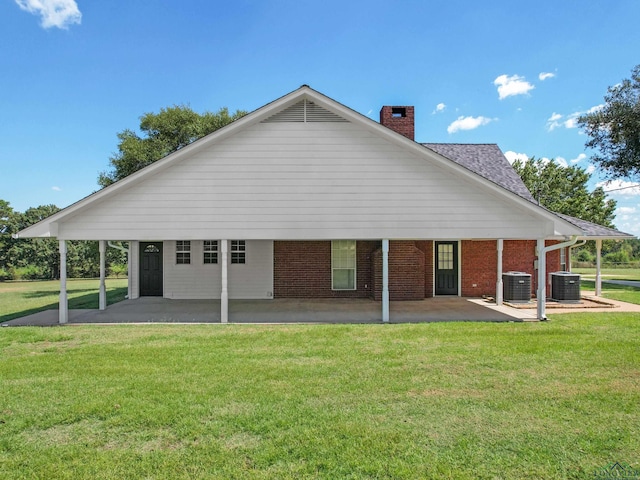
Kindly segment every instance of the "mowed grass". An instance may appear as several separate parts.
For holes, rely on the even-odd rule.
[[[602,282],[602,297],[635,304],[640,304],[640,288],[630,286],[613,284],[604,282]],[[581,288],[584,290],[595,291],[595,280],[581,280]]]
[[[60,281],[6,282],[0,282],[0,322],[6,321],[46,310],[58,308],[60,285]],[[73,279],[67,281],[67,292],[70,309],[98,309],[98,303],[99,279]],[[127,290],[127,278],[122,279],[107,279],[105,283],[107,288],[107,303],[111,304],[124,300]]]
[[[554,315],[549,323],[441,323],[410,325],[130,325],[0,329],[0,478],[183,479],[322,479],[484,478],[489,479],[592,478],[594,471],[619,460],[637,467],[640,459],[640,331],[637,313]]]

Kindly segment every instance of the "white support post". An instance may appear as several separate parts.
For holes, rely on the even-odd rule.
[[[67,245],[65,240],[60,240],[59,243],[60,265],[60,283],[59,306],[59,324],[65,324],[68,322],[68,309],[67,286]]]
[[[222,285],[221,296],[221,323],[225,324],[228,323],[228,240],[221,240],[221,281]]]
[[[504,242],[503,239],[497,239],[497,272],[496,293],[495,297],[496,305],[501,306],[503,303],[503,282],[502,278],[503,262],[503,246]]]
[[[132,253],[131,251],[133,247],[134,243],[133,241],[128,241],[127,258],[127,299],[131,299],[133,294],[132,289],[132,279],[131,281],[132,275]]]
[[[382,320],[385,324],[389,322],[389,288],[388,267],[389,245],[389,239],[383,239],[382,242],[382,311]]]
[[[601,296],[602,292],[601,266],[601,256],[602,240],[597,238],[596,243],[596,268],[595,291],[595,296]]]
[[[537,308],[537,320],[546,320],[546,258],[545,239],[537,239],[537,246],[538,270]]]
[[[99,298],[99,310],[106,310],[106,285],[105,281],[106,275],[106,241],[100,239],[99,243],[100,265],[100,275]]]

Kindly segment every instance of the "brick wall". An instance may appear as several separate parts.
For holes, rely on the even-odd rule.
[[[357,291],[332,291],[331,286],[331,241],[274,241],[274,298],[364,298],[371,297],[381,301],[382,291],[382,253],[380,241],[357,241]],[[433,274],[434,262],[432,241],[390,241],[389,264],[389,287],[391,300],[418,300],[433,296]],[[476,241],[465,240],[460,242],[460,254],[462,281],[462,296],[470,297],[491,296],[495,295],[497,276],[497,244],[496,240]],[[503,252],[503,271],[521,271],[531,274],[532,296],[537,291],[537,272],[534,268],[536,241],[524,240],[505,240]],[[560,270],[560,251],[554,251],[547,254],[547,273]],[[547,274],[547,290],[550,294],[550,278]],[[558,242],[547,242],[548,245]]]
[[[424,294],[425,298],[429,298],[433,297],[434,287],[434,264],[433,241],[416,241],[415,243],[416,247],[422,251],[424,255],[425,290]]]
[[[416,241],[390,241],[389,250],[389,294],[390,300],[420,300],[425,298],[425,253],[416,247]],[[374,264],[373,268],[375,284],[374,298],[380,301],[382,297],[382,248],[373,253]]]
[[[462,283],[462,296],[477,297],[484,295],[494,296],[497,282],[497,243],[494,239],[486,241],[461,241]],[[537,288],[537,271],[534,266],[537,258],[535,252],[537,244],[535,240],[505,240],[503,247],[503,272],[516,271],[528,273],[532,276],[531,281],[532,295],[535,295]],[[547,253],[547,272],[553,272],[560,269],[560,254],[557,250]],[[548,240],[547,245],[551,245],[558,242]],[[547,274],[548,290],[550,287],[549,277]]]
[[[274,241],[274,298],[360,298],[372,296],[371,273],[371,255],[380,245],[381,241],[358,241],[356,245],[356,279],[357,289],[353,291],[334,291],[331,287],[331,241]]]

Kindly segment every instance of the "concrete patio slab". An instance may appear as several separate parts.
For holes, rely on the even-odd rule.
[[[275,299],[271,300],[230,300],[229,305],[229,323],[271,324],[282,323],[381,323],[381,303],[368,299]],[[156,297],[143,297],[135,300],[127,300],[111,305],[105,310],[70,310],[69,315],[69,324],[171,323],[220,323],[220,300],[179,300]],[[528,305],[498,306],[486,299],[453,297],[438,297],[417,301],[390,302],[390,323],[450,322],[455,321],[506,322],[513,321],[536,321],[535,300]],[[584,297],[599,302],[601,307],[586,301],[582,304],[548,304],[547,314],[578,312],[640,312],[640,305],[599,298],[588,292],[583,292]],[[2,326],[58,326],[58,310],[49,310],[2,323]]]
[[[229,323],[381,323],[381,303],[367,299],[322,299],[316,300],[275,299],[271,300],[230,300],[229,305]],[[127,300],[111,305],[105,310],[70,310],[69,315],[69,324],[166,323],[220,323],[220,302],[216,300],[179,300],[154,297],[143,297],[135,300]],[[455,321],[487,321],[494,322],[535,320],[535,312],[523,311],[504,306],[498,307],[481,299],[472,299],[456,297],[440,297],[417,301],[390,302],[390,323],[409,323]],[[58,326],[58,310],[49,310],[2,323],[8,326]]]

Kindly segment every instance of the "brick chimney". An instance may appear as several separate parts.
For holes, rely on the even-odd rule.
[[[385,126],[406,137],[414,141],[414,106],[383,106],[380,112],[380,123]]]

